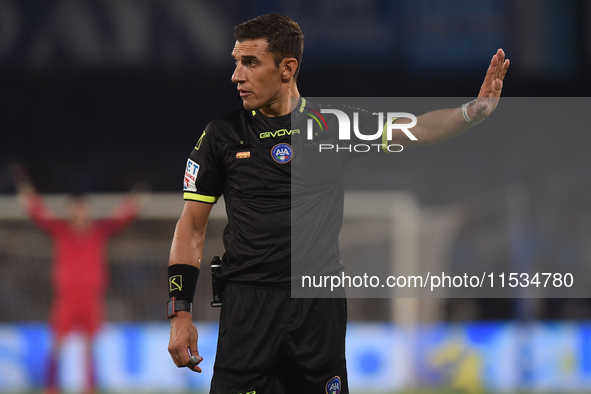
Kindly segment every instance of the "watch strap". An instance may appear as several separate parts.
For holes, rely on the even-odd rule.
[[[476,125],[482,122],[485,118],[482,119],[477,121],[473,121],[468,115],[467,112],[467,108],[468,108],[473,105],[477,102],[477,98],[473,100],[464,104],[461,106],[462,114],[466,122],[473,125]]]
[[[178,311],[184,311],[192,313],[192,303],[188,301],[184,300],[178,300],[174,297],[170,297],[167,302],[167,318],[169,319],[175,316]]]

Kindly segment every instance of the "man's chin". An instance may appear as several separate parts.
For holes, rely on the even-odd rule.
[[[243,103],[243,107],[247,110],[251,111],[254,110],[258,110],[260,107],[260,105],[256,105],[258,104],[252,100],[250,100],[247,98],[242,98]]]

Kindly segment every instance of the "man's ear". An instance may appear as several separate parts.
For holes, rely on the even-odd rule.
[[[297,69],[298,65],[298,61],[294,58],[284,58],[281,63],[280,66],[282,69],[282,79],[286,80],[291,79],[294,75]]]

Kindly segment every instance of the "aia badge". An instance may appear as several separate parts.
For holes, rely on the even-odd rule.
[[[341,379],[337,376],[335,376],[335,377],[328,381],[325,388],[326,394],[340,394],[341,390]]]
[[[278,163],[283,164],[287,163],[291,160],[293,156],[293,152],[292,148],[289,144],[285,143],[279,143],[272,148],[271,154],[274,160]]]

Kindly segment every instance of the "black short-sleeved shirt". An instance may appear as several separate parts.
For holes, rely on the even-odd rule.
[[[347,149],[319,151],[319,143],[346,146],[338,137],[337,116],[324,115],[325,122],[314,122],[314,138],[308,139],[306,129],[310,115],[320,111],[320,105],[310,103],[302,98],[293,113],[278,117],[267,117],[259,111],[237,110],[209,123],[189,156],[184,181],[184,199],[214,204],[223,193],[229,222],[224,232],[223,276],[229,281],[272,286],[289,286],[291,276],[301,274],[313,275],[337,273],[343,268],[339,255],[338,235],[342,224],[344,199],[343,180],[345,165],[349,159],[366,153],[356,153]],[[370,123],[376,126],[377,118],[367,111],[346,107],[340,107],[346,113],[359,112],[359,124]],[[352,144],[361,142],[353,137]]]

